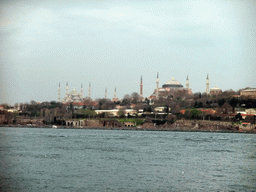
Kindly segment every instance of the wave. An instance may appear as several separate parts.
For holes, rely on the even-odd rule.
[[[224,150],[208,150],[211,152],[226,152],[231,153],[235,151],[228,150],[222,149]]]

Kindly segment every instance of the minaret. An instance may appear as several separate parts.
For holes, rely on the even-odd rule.
[[[58,95],[58,102],[60,102],[60,82],[59,82]]]
[[[115,86],[114,97],[115,99],[116,97],[116,88]]]
[[[118,101],[118,99],[116,93],[116,88],[115,86],[114,95],[114,96],[112,100],[114,102]]]
[[[105,98],[107,98],[107,88],[105,88]]]
[[[68,81],[66,84],[66,98],[68,95]]]
[[[157,73],[156,87],[156,97],[157,101],[159,98],[159,94],[158,90],[159,84],[159,74]]]
[[[209,90],[209,74],[207,74],[206,83],[206,94],[208,95],[210,93]]]
[[[83,99],[83,84],[81,82],[81,99]]]
[[[186,84],[186,88],[189,89],[189,79],[187,74]]]
[[[141,76],[140,89],[140,100],[144,99],[143,98],[143,87],[142,74]]]
[[[91,83],[89,83],[89,84],[88,97],[91,98]]]

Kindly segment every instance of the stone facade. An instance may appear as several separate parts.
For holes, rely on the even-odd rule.
[[[210,95],[218,95],[222,94],[222,89],[221,89],[216,86],[210,90]]]
[[[256,110],[252,109],[247,109],[245,110],[246,114],[249,114],[256,115]]]
[[[243,96],[249,97],[256,98],[256,89],[244,89],[246,90],[241,90],[240,95]]]
[[[243,122],[245,123],[242,123],[239,127],[239,131],[253,131],[251,130],[256,129],[256,125],[255,124],[253,125],[254,124]]]

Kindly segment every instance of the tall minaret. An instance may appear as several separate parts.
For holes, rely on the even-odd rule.
[[[105,88],[105,98],[107,98],[107,88]]]
[[[186,88],[189,89],[189,79],[187,74],[186,84]]]
[[[115,99],[116,97],[116,88],[115,86],[114,97]]]
[[[83,84],[81,82],[81,97],[83,100]]]
[[[60,102],[60,82],[59,82],[58,95],[58,102]]]
[[[116,88],[115,86],[114,95],[114,96],[112,100],[114,102],[118,101],[117,95],[116,92]]]
[[[68,81],[66,84],[66,96],[68,96]]]
[[[206,94],[208,95],[210,93],[209,90],[209,74],[207,74],[206,83]]]
[[[88,97],[91,98],[91,83],[89,83],[89,84]]]
[[[143,87],[142,74],[141,76],[140,89],[140,100],[144,99],[143,98]]]
[[[156,87],[156,97],[157,101],[159,98],[159,94],[158,90],[159,84],[159,74],[157,73]]]

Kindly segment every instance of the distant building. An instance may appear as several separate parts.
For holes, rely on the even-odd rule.
[[[113,102],[117,102],[118,100],[116,93],[116,89],[115,87],[114,96],[112,100]]]
[[[83,100],[83,87],[81,84],[81,93],[78,93],[74,88],[69,94],[68,89],[68,83],[66,83],[66,94],[62,101],[62,103],[78,102],[82,102]],[[60,92],[59,95],[58,100],[60,97]],[[60,91],[60,87],[59,85],[59,89]]]
[[[178,81],[173,78],[166,83],[162,85],[162,88],[158,88],[158,85],[159,79],[157,74],[157,86],[153,93],[149,98],[150,99],[156,99],[156,101],[159,97],[163,97],[163,98],[188,95],[192,95],[192,91],[189,87],[189,81],[187,76],[186,83],[186,88]]]
[[[240,95],[243,96],[251,97],[256,98],[256,88],[247,88],[249,89],[245,89],[241,90]]]
[[[141,75],[140,88],[140,100],[143,100],[143,86],[142,75]]]
[[[107,113],[111,116],[118,116],[118,115],[119,110],[118,109],[113,109],[109,110],[95,110],[96,114],[100,114]],[[124,109],[123,112],[124,112],[124,116],[128,116],[128,114],[132,116],[135,116],[137,113],[137,111],[133,109]]]
[[[214,88],[210,89],[210,95],[218,95],[222,94],[222,89],[221,89],[216,86]]]
[[[74,88],[70,93],[67,93],[65,97],[62,101],[62,103],[75,102],[82,102],[83,100],[82,95],[78,93]]]
[[[256,128],[254,124],[253,126],[252,124],[247,122],[243,122],[243,124],[242,122],[240,126],[239,124],[239,131],[250,131]]]
[[[252,108],[248,109],[245,110],[246,114],[251,114],[256,116],[256,110]]]
[[[206,83],[206,93],[208,96],[210,92],[209,91],[209,83],[210,85],[209,78],[209,74],[207,74]]]

